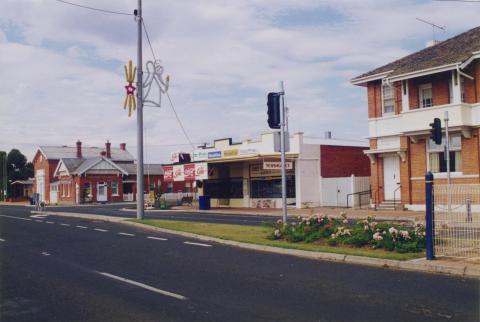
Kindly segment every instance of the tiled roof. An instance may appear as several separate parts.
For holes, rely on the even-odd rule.
[[[366,77],[391,71],[388,75],[389,77],[446,65],[458,63],[463,63],[471,57],[473,52],[480,51],[480,26],[472,29],[447,40],[441,42],[435,45],[424,49],[407,56],[358,76],[352,79],[352,81]]]
[[[48,160],[58,160],[64,158],[69,158],[71,159],[76,158],[76,154],[77,150],[76,147],[60,146],[40,146],[40,149]],[[111,147],[111,153],[112,161],[135,161],[134,157],[128,151],[117,148]],[[106,148],[92,147],[82,147],[82,157],[85,158],[100,157],[101,153]]]
[[[163,168],[161,164],[145,164],[144,167],[144,174],[146,175],[150,174],[151,175],[163,175],[164,173]],[[137,168],[137,164],[118,164],[118,167],[119,166],[125,170],[128,174],[129,175],[136,175]]]
[[[69,173],[73,173],[85,160],[84,158],[62,158],[61,160],[65,166]]]

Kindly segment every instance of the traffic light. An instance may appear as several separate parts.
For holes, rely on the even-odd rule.
[[[434,118],[434,122],[430,124],[431,129],[430,130],[430,139],[434,141],[437,145],[440,145],[442,142],[442,133],[441,120],[438,118]]]
[[[269,93],[268,94],[268,99],[267,103],[268,109],[268,124],[270,128],[275,129],[280,129],[280,93],[271,92]]]

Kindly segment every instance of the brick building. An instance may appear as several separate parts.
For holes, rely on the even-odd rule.
[[[91,147],[82,147],[82,143],[78,141],[75,147],[61,146],[40,146],[33,160],[35,174],[34,183],[34,191],[39,193],[40,200],[49,203],[75,203],[135,201],[136,191],[136,165],[133,157],[126,149],[126,143],[120,144],[119,148],[112,148],[110,142],[106,141],[105,148]],[[158,192],[163,178],[163,168],[159,165],[145,165],[145,192],[153,191]]]
[[[446,183],[446,164],[444,152],[445,136],[442,141],[442,145],[437,145],[429,139],[429,124],[436,118],[440,118],[444,127],[444,113],[448,110],[450,134],[450,166],[453,183],[479,183],[480,155],[480,26],[429,47],[352,79],[352,84],[367,87],[370,148],[366,153],[370,158],[372,193],[374,205],[384,204],[396,200],[410,209],[422,210],[425,205],[424,176],[428,170],[434,173],[435,183]]]

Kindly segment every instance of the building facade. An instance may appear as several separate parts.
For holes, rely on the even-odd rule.
[[[462,34],[429,47],[352,79],[352,84],[366,87],[368,99],[368,113],[370,149],[364,152],[370,157],[371,166],[372,202],[377,205],[394,200],[413,210],[423,210],[425,206],[425,173],[430,170],[434,175],[435,183],[446,183],[445,136],[441,145],[436,145],[430,138],[430,124],[436,118],[441,118],[444,133],[445,127],[444,118],[447,111],[449,117],[450,151],[450,163],[452,183],[480,183],[480,152],[480,26]]]

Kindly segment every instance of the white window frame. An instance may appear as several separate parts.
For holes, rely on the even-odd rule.
[[[431,82],[426,84],[421,84],[419,87],[419,104],[420,108],[426,108],[433,107],[433,90]],[[424,102],[423,91],[425,89],[430,89],[431,95],[431,105],[429,106],[424,106],[423,103]]]
[[[393,85],[384,84],[383,83],[381,87],[382,109],[382,115],[391,115],[395,113],[395,89]],[[393,100],[392,111],[385,111],[385,101],[388,100]],[[392,92],[391,98],[385,98],[384,89],[384,88],[388,88],[387,87],[391,89],[391,94]]]
[[[118,181],[113,181],[111,182],[112,196],[119,196],[119,188]],[[116,189],[114,191],[114,184],[116,185]]]
[[[445,135],[442,135],[442,144],[438,146],[435,145],[432,149],[429,144],[434,142],[429,139],[426,140],[426,153],[427,171],[431,171],[430,156],[431,153],[439,153],[444,152],[445,139]],[[462,136],[459,134],[450,135],[450,152],[460,152],[462,158],[463,158],[462,151]],[[442,177],[448,174],[445,172],[432,172],[437,177]],[[463,169],[460,171],[451,171],[451,174],[462,175],[463,173]],[[457,137],[459,140],[459,146],[454,145],[453,142]],[[460,168],[462,168],[462,164],[460,164]]]

